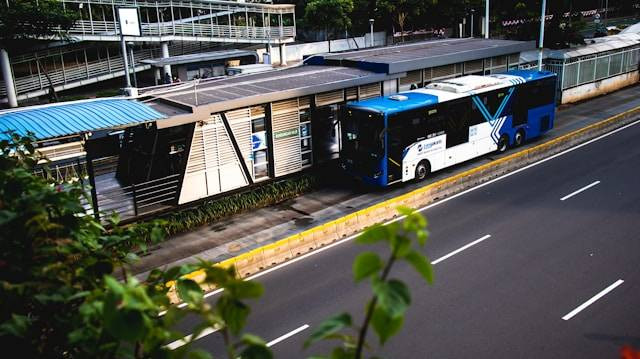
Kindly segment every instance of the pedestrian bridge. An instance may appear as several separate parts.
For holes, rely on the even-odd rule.
[[[80,18],[69,32],[72,37],[80,41],[118,41],[120,37],[117,15],[117,7],[138,7],[141,24],[141,36],[136,38],[128,38],[127,41],[203,41],[227,43],[270,43],[292,42],[295,36],[295,5],[269,3],[250,1],[171,0],[167,1],[155,0],[61,0],[64,7],[73,9],[80,14]]]
[[[273,4],[269,1],[167,0],[59,0],[62,6],[78,13],[79,18],[67,34],[70,39],[54,39],[49,48],[39,50],[27,49],[23,52],[9,54],[16,99],[20,101],[44,95],[53,90],[62,91],[123,76],[125,72],[123,59],[119,42],[121,37],[117,15],[118,7],[137,7],[141,24],[141,37],[126,36],[125,40],[133,46],[133,59],[129,59],[130,71],[138,72],[150,69],[149,65],[140,61],[153,58],[174,56],[209,51],[220,45],[229,44],[268,44],[281,45],[295,41],[295,5],[283,4]],[[0,102],[7,102],[9,97],[6,84],[0,84]],[[0,82],[6,81],[0,76]]]

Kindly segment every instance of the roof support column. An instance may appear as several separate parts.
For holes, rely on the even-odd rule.
[[[18,107],[17,98],[15,89],[14,78],[11,69],[8,53],[5,49],[0,49],[0,66],[4,80],[8,103],[11,108]]]
[[[168,45],[168,42],[162,42],[161,46],[162,52],[162,58],[168,58],[170,57]],[[171,80],[171,65],[164,65],[164,75],[166,78],[166,74],[169,74]]]
[[[281,43],[279,46],[279,50],[280,64],[282,66],[286,66],[287,64],[286,44],[285,43]]]

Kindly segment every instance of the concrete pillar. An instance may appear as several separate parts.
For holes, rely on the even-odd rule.
[[[154,71],[155,71],[155,85],[158,85],[162,83],[162,75],[159,67],[156,67]]]
[[[11,69],[8,53],[5,49],[0,49],[0,66],[2,73],[5,85],[6,93],[7,93],[8,105],[13,108],[18,107],[17,98],[14,83],[14,78]]]
[[[285,43],[281,43],[279,47],[280,65],[282,66],[286,66],[287,64],[287,63],[286,56],[287,58],[286,49],[286,45]]]
[[[266,64],[270,64],[272,63],[273,49],[272,45],[269,43],[270,44],[266,44],[266,51],[263,55],[263,63]]]
[[[161,46],[162,52],[162,58],[168,58],[170,57],[168,45],[168,42],[162,42]],[[162,74],[163,78],[167,72],[171,77],[171,65],[164,65],[164,73]]]

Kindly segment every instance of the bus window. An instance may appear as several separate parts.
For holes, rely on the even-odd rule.
[[[423,112],[419,110],[415,110],[389,116],[389,123],[390,131],[392,131],[400,142],[408,145],[420,139],[423,139],[427,137],[426,123]]]
[[[449,105],[449,111],[447,115],[445,131],[447,135],[446,144],[447,148],[455,146],[463,143],[468,142],[469,132],[468,128],[469,124],[471,105],[470,97],[469,98],[454,102]]]
[[[382,116],[376,113],[354,110],[348,110],[344,120],[343,135],[343,149],[345,153],[362,155],[369,158],[376,158],[381,157],[384,151],[384,124]]]
[[[426,119],[426,128],[425,132],[426,132],[428,138],[433,137],[440,135],[444,133],[445,123],[444,117],[440,112],[438,108],[433,108],[425,110],[427,114]]]

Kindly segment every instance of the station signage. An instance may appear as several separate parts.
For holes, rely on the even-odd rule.
[[[121,7],[117,9],[118,11],[118,16],[121,34],[123,36],[141,36],[141,25],[140,25],[138,9],[136,8],[125,7]]]
[[[255,151],[262,150],[267,148],[266,137],[266,133],[265,131],[261,131],[252,134],[252,150]]]
[[[299,128],[291,128],[293,129],[282,130],[284,131],[279,131],[274,133],[274,139],[281,139],[299,136]]]

